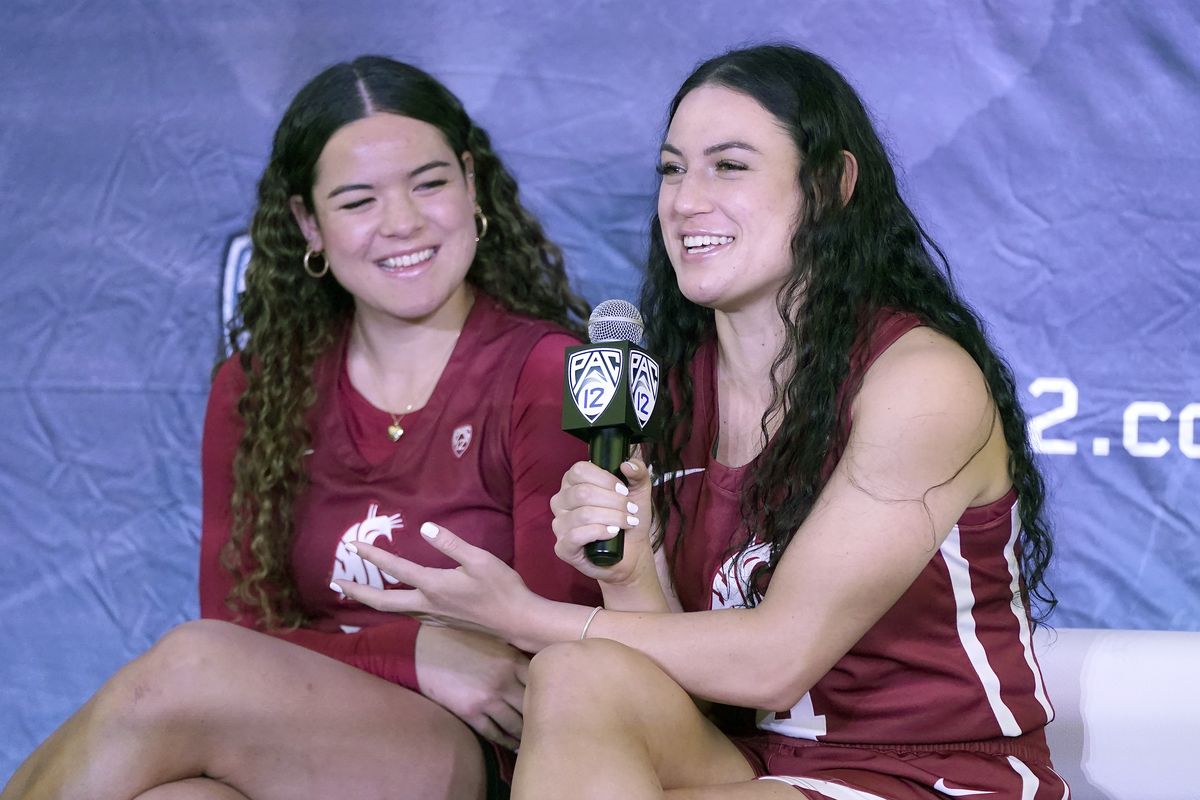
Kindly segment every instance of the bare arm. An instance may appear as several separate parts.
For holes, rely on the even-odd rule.
[[[703,698],[738,705],[768,708],[789,708],[894,604],[932,557],[966,507],[996,498],[1007,490],[1006,453],[983,378],[973,361],[952,342],[924,328],[902,336],[870,369],[853,406],[854,423],[846,451],[809,516],[781,559],[766,597],[756,608],[674,614],[601,611],[589,627],[589,636],[614,639],[648,654],[688,692]],[[577,638],[589,610],[546,600],[508,588],[506,601],[475,609],[468,597],[474,573],[487,574],[491,568],[449,533],[433,538],[434,545],[460,559],[465,567],[441,575],[407,572],[401,579],[422,588],[408,597],[385,598],[393,610],[433,611],[486,626],[528,651]],[[735,679],[711,665],[736,661],[744,665]],[[741,658],[747,651],[758,654],[751,661]]]

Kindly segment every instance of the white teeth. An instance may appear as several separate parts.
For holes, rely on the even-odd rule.
[[[435,251],[435,248],[430,248],[414,253],[386,259],[379,263],[384,267],[390,269],[411,267],[426,261],[432,257]]]
[[[735,237],[723,236],[701,235],[683,236],[683,243],[686,248],[691,249],[716,245],[724,245],[732,242]]]

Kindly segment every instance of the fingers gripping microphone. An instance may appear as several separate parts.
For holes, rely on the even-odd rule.
[[[630,444],[652,438],[662,424],[657,413],[660,370],[658,362],[639,346],[644,327],[641,315],[635,305],[623,300],[607,300],[596,306],[589,319],[588,332],[590,343],[569,348],[566,353],[562,428],[588,441],[590,461],[624,481],[618,467],[628,456]],[[609,566],[623,559],[624,530],[611,539],[589,543],[584,551],[591,562],[600,566]]]

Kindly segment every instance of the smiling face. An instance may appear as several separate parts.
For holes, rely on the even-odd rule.
[[[747,94],[716,85],[703,85],[685,95],[671,121],[661,153],[658,213],[665,246],[683,295],[695,303],[727,313],[762,306],[774,314],[774,297],[792,271],[791,240],[800,216],[799,155],[791,137],[775,117]]]
[[[381,315],[418,323],[446,308],[469,302],[465,277],[475,256],[474,185],[470,153],[455,154],[437,128],[423,121],[388,113],[378,113],[345,125],[330,137],[319,157],[312,194],[313,211],[308,212],[301,197],[291,197],[291,209],[311,249],[322,251],[336,280],[354,297],[359,318]]]

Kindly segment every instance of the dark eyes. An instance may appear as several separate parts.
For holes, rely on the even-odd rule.
[[[682,175],[686,170],[681,164],[674,162],[661,163],[656,166],[656,173],[662,177]],[[715,168],[718,173],[725,172],[738,172],[747,170],[748,166],[743,163],[726,159],[722,159],[715,163]]]
[[[424,194],[432,192],[448,184],[449,180],[445,178],[436,178],[421,183],[414,186],[412,191],[419,194]],[[352,200],[337,207],[341,210],[350,211],[361,208],[373,202],[376,198],[372,196],[363,196],[358,199]]]
[[[428,181],[418,184],[415,188],[416,191],[430,191],[441,187],[447,184],[449,180],[443,178]]]

